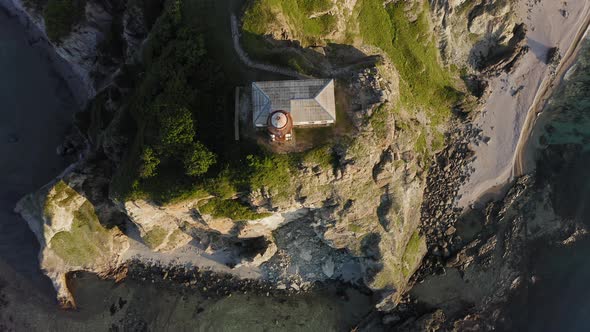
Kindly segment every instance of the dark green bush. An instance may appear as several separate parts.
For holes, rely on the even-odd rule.
[[[246,220],[257,220],[271,215],[268,213],[259,213],[254,211],[249,207],[236,200],[225,200],[218,198],[213,198],[199,208],[201,213],[211,215],[214,217],[219,218],[225,217],[230,218],[235,221]]]
[[[44,9],[43,15],[45,20],[46,30],[47,34],[51,41],[58,43],[71,32],[73,26],[81,21],[85,16],[85,0],[49,0]]]

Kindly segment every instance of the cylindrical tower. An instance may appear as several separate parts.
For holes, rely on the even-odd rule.
[[[293,121],[290,113],[282,110],[278,110],[272,112],[268,118],[268,130],[272,141],[286,141],[291,139],[292,135]]]

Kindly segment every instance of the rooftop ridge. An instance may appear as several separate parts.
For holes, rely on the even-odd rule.
[[[331,114],[329,110],[328,109],[329,107],[322,102],[323,100],[319,97],[323,97],[323,94],[327,91],[329,86],[334,83],[334,79],[330,79],[322,88],[313,99],[317,102],[320,107],[334,120],[335,120],[335,114]]]

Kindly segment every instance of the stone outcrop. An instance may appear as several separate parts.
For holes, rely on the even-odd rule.
[[[482,61],[501,46],[506,45],[513,36],[513,29],[516,24],[511,1],[499,0],[435,0],[430,1],[435,21],[434,28],[438,36],[440,50],[444,61],[462,67],[467,65],[476,68],[484,67]]]
[[[94,205],[82,194],[62,180],[59,180],[22,199],[18,204],[15,211],[21,214],[27,222],[41,244],[40,259],[40,264],[46,275],[50,277],[58,293],[58,299],[63,307],[75,307],[75,302],[68,289],[66,276],[70,272],[80,270],[94,272],[101,276],[105,277],[113,273],[122,264],[121,257],[129,247],[129,242],[126,236],[116,227],[109,228],[101,223]]]
[[[18,15],[23,23],[28,26],[32,37],[36,39],[35,43],[44,43],[56,53],[63,65],[57,67],[69,83],[79,100],[83,104],[111,82],[114,75],[122,63],[134,61],[134,55],[139,49],[143,40],[147,37],[147,30],[144,20],[142,10],[136,5],[129,4],[123,5],[116,1],[86,1],[83,18],[80,23],[75,24],[70,33],[59,42],[50,41],[45,31],[45,23],[42,9],[27,5],[19,0],[2,0],[1,5],[14,15]],[[110,34],[117,34],[113,29],[119,23],[123,29],[123,34],[122,38],[125,44],[114,46],[124,50],[124,54],[115,54],[106,50],[114,45],[104,45],[113,41],[107,40]]]

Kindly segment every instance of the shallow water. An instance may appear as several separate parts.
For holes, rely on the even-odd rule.
[[[541,137],[539,145],[554,149],[571,151],[566,164],[551,165],[550,161],[541,159],[537,166],[538,171],[554,177],[552,182],[554,190],[553,201],[554,209],[562,217],[590,225],[590,157],[590,41],[587,41],[578,60],[576,70],[555,96],[551,104],[542,115],[537,128],[537,137]],[[586,237],[572,245],[563,247],[540,246],[531,257],[531,272],[539,281],[529,289],[526,312],[529,324],[526,328],[530,331],[590,331],[590,282],[590,238]]]
[[[76,109],[73,98],[65,84],[53,70],[50,61],[39,48],[30,45],[27,36],[18,21],[0,10],[0,98],[1,102],[0,107],[0,258],[24,277],[31,279],[41,289],[48,292],[52,289],[48,279],[43,276],[38,267],[37,255],[39,246],[34,236],[23,219],[13,211],[16,202],[23,196],[41,187],[61,172],[68,163],[56,154],[56,149],[72,121],[72,116]]]
[[[363,318],[371,308],[371,298],[353,289],[339,291],[331,287],[314,293],[289,297],[257,295],[238,293],[218,299],[208,299],[196,290],[185,290],[153,285],[148,281],[129,280],[121,284],[100,280],[91,274],[81,273],[71,283],[80,310],[75,318],[82,317],[94,327],[116,325],[123,329],[133,330],[144,325],[150,330],[190,331],[346,331]]]

